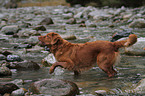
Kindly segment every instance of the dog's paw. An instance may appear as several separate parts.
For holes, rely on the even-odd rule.
[[[52,65],[49,70],[49,72],[51,75],[54,71],[54,67]]]

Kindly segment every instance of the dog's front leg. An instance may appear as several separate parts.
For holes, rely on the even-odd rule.
[[[66,68],[67,66],[67,62],[56,62],[50,67],[49,72],[51,74],[54,72],[55,68],[59,66],[63,68]]]

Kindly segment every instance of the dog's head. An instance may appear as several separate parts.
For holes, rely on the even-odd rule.
[[[46,35],[44,36],[39,36],[38,38],[41,44],[41,45],[45,46],[50,47],[54,45],[59,44],[62,42],[61,36],[58,34],[54,32],[51,32]]]

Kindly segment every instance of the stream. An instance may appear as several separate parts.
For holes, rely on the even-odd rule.
[[[128,27],[129,23],[133,21],[134,18],[141,18],[145,19],[145,11],[144,11],[145,7],[140,8],[136,9],[126,8],[105,8],[86,7],[76,6],[78,7],[55,6],[48,6],[46,7],[26,7],[14,9],[10,9],[0,8],[0,21],[7,21],[5,26],[12,25],[16,25],[21,26],[25,23],[29,23],[32,25],[26,28],[22,26],[18,33],[23,31],[25,32],[33,30],[35,26],[37,26],[44,18],[48,17],[52,18],[54,24],[49,25],[45,25],[46,31],[38,31],[41,35],[45,35],[49,32],[55,32],[59,33],[63,37],[71,36],[73,35],[78,38],[74,40],[69,40],[69,42],[78,43],[82,43],[89,42],[97,40],[105,40],[109,41],[112,39],[112,35],[117,32],[121,32],[125,30],[131,31],[139,37],[145,37],[145,28],[132,28]],[[0,78],[11,78],[7,81],[12,81],[18,79],[22,79],[25,83],[21,86],[28,89],[30,84],[36,81],[47,78],[59,79],[63,79],[71,81],[76,83],[80,90],[80,95],[84,96],[86,94],[89,94],[85,96],[97,95],[97,93],[108,95],[141,95],[145,94],[145,93],[140,93],[132,92],[134,93],[129,93],[124,90],[129,89],[135,87],[133,85],[137,84],[141,80],[145,78],[145,56],[138,56],[126,55],[123,49],[121,49],[121,61],[118,65],[114,66],[118,73],[114,78],[108,78],[107,76],[97,65],[88,71],[82,73],[80,76],[76,77],[73,74],[73,72],[65,71],[63,73],[59,72],[63,69],[58,68],[54,74],[50,75],[49,72],[49,67],[41,67],[39,70],[27,71],[19,71],[15,69],[11,69],[12,72],[12,76],[5,76]],[[27,41],[30,36],[24,37],[14,38],[13,35],[6,35],[0,32],[0,50],[7,50],[11,51],[15,54],[19,55],[23,60],[30,60],[35,62],[42,66],[41,61],[50,53],[43,50],[33,51],[25,51],[28,50],[24,48],[18,49],[14,48],[14,46],[22,44]],[[75,17],[77,23],[73,24],[68,24],[68,19]],[[81,21],[85,21],[86,27],[80,27]],[[129,14],[133,15],[127,19],[127,20],[122,17]],[[0,82],[8,82],[6,81],[0,80]],[[129,18],[133,18],[132,21]],[[144,13],[141,13],[142,10]]]

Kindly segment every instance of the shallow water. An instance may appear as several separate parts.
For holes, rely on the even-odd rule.
[[[145,74],[144,70],[145,68],[144,61],[145,63],[145,58],[141,56],[130,56],[126,55],[121,52],[121,60],[120,64],[115,66],[115,69],[119,72],[116,76],[112,78],[108,78],[106,74],[96,66],[94,67],[90,70],[81,74],[80,76],[76,77],[74,76],[72,72],[65,71],[65,73],[58,75],[51,75],[47,72],[49,72],[49,68],[41,68],[40,70],[34,71],[18,71],[13,69],[13,75],[7,77],[13,79],[11,80],[19,79],[23,79],[26,83],[22,86],[27,89],[28,89],[29,85],[30,84],[35,81],[46,78],[63,79],[72,81],[76,83],[80,89],[82,95],[83,94],[92,94],[96,95],[97,90],[105,90],[109,93],[105,93],[106,95],[117,94],[115,95],[129,94],[124,92],[125,89],[130,89],[133,84],[137,84],[141,79],[145,78]],[[65,7],[60,6],[56,6],[54,7],[46,7],[42,8],[38,7],[28,8],[21,8],[17,10],[6,10],[2,13],[5,13],[10,12],[13,16],[13,12],[19,13],[17,12],[21,11],[24,15],[19,15],[21,16],[25,16],[27,14],[27,18],[33,16],[33,20],[29,20],[28,22],[31,22],[32,25],[37,25],[37,24],[42,18],[46,17],[47,12],[52,14],[47,14],[47,15],[51,16],[55,23],[55,25],[46,26],[48,31],[40,32],[43,36],[44,35],[49,32],[53,31],[59,33],[63,36],[75,35],[77,38],[77,40],[72,40],[69,42],[82,43],[89,41],[102,40],[106,40],[110,41],[113,34],[123,29],[131,30],[140,37],[145,37],[145,33],[144,35],[145,30],[143,29],[131,29],[126,26],[127,25],[116,24],[116,27],[112,28],[107,27],[111,23],[108,21],[102,21],[101,23],[97,23],[97,27],[96,28],[90,27],[78,27],[79,24],[69,25],[71,24],[65,24],[66,20],[67,19],[63,19],[61,11],[59,13],[59,9],[65,10]],[[13,49],[13,46],[18,43],[18,44],[22,42],[28,38],[13,38],[10,36],[7,38],[11,39],[9,42],[1,40],[0,41],[0,48],[2,48],[6,50],[10,50],[16,52],[16,53],[22,51],[23,53],[23,49]],[[31,60],[36,62],[41,65],[41,60],[48,55],[47,54],[47,53],[38,52],[34,53],[35,52],[27,52],[29,53],[21,54],[22,59]],[[34,13],[36,10],[41,13],[42,11],[42,15],[34,17],[36,16],[31,15],[31,11],[27,11],[33,9]],[[57,14],[53,13],[55,10]],[[19,17],[18,20],[22,20]],[[73,8],[71,9],[69,10],[73,10]],[[134,95],[137,93],[133,93]]]

